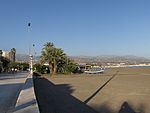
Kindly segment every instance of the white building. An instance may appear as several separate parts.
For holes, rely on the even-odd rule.
[[[2,55],[2,56],[6,58],[11,59],[11,52],[7,51],[1,51],[3,52]]]

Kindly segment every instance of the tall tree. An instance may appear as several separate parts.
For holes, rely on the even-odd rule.
[[[0,56],[2,56],[3,52],[4,51],[0,50]]]
[[[60,62],[62,65],[63,59],[66,59],[66,55],[62,49],[60,48],[55,48],[54,44],[50,42],[49,42],[45,44],[43,49],[42,50],[41,55],[41,59],[42,63],[48,63],[49,64],[49,68],[50,72],[52,75],[57,73],[58,66],[60,66]]]
[[[13,48],[11,50],[12,61],[15,62],[16,56],[16,50],[17,49]]]
[[[49,42],[45,44],[42,50],[41,55],[41,62],[44,63],[48,63],[50,72],[52,75],[57,73],[58,71],[61,72],[68,71],[66,70],[72,71],[72,69],[71,69],[74,63],[68,58],[67,57],[63,50],[60,48],[56,48],[53,43]]]
[[[48,63],[49,65],[49,69],[51,74],[53,74],[53,72],[54,68],[53,70],[54,62],[54,58],[55,60],[53,53],[54,55],[54,44],[50,42],[49,42],[45,44],[42,50],[41,55],[41,61],[44,65],[44,63]]]
[[[1,49],[0,51],[0,72],[1,72],[3,67],[2,64],[2,55],[3,53]]]

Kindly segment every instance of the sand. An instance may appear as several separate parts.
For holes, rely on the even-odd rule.
[[[107,70],[102,74],[96,74],[92,75],[92,74],[87,75],[87,74],[66,75],[62,75],[51,77],[48,76],[44,77],[39,77],[35,79],[34,78],[35,85],[35,89],[38,101],[39,101],[40,108],[42,113],[149,113],[150,109],[150,68],[116,68]],[[115,75],[117,71],[119,71],[117,75],[109,81],[108,80],[114,75]]]

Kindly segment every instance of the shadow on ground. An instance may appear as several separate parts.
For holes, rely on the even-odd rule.
[[[31,100],[16,107],[14,111],[15,112],[23,109],[32,105],[35,105],[36,104],[36,100],[34,99],[32,100]]]
[[[32,78],[27,78],[23,87],[22,90],[25,90],[30,88],[34,85],[32,83]]]
[[[12,112],[14,108],[18,97],[21,90],[21,88],[23,85],[23,83],[10,83],[12,84],[5,83],[7,84],[0,84],[0,106],[1,104],[0,109],[0,113]]]
[[[101,105],[97,106],[93,106],[91,107],[86,104],[86,103],[79,100],[71,95],[74,91],[74,89],[68,84],[60,84],[58,85],[53,83],[47,79],[43,77],[38,76],[37,77],[35,73],[34,78],[34,82],[35,92],[36,96],[40,111],[40,113],[141,113],[145,113],[143,107],[144,109],[144,106],[140,106],[138,110],[138,112],[135,112],[135,111],[126,101],[122,104],[120,109],[118,110],[120,111],[115,112],[106,104]]]
[[[26,96],[27,94],[28,93],[24,93],[27,91],[29,93],[30,90],[31,92],[30,88],[33,87],[33,79],[31,78],[27,78],[25,84],[23,85],[22,92],[23,95],[20,96],[19,99],[18,103],[15,108],[14,112],[19,112],[19,110],[21,110],[25,108],[29,107],[35,104],[36,104],[36,99],[33,98],[32,101],[30,97],[32,97],[30,95]],[[28,100],[26,101],[24,103],[24,100]]]
[[[126,101],[124,102],[123,103],[118,111],[115,111],[109,107],[107,103],[105,103],[102,105],[96,106],[94,106],[92,107],[100,113],[146,113],[144,109],[145,109],[144,105],[140,104],[138,108],[139,109],[134,110],[132,106],[133,105],[131,105],[127,102]]]
[[[122,105],[120,111],[119,109],[119,113],[136,113],[130,106],[127,102],[124,102]]]
[[[38,77],[34,77],[34,79],[35,91],[39,107],[40,111],[40,113],[99,113],[87,105],[71,95],[71,94],[74,90],[72,88],[69,84],[62,84],[56,85],[51,82],[48,80],[44,78]]]

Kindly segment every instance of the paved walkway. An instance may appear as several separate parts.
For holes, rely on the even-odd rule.
[[[16,101],[20,91],[26,79],[27,73],[19,73],[11,74],[1,73],[0,76],[0,113],[11,113],[13,110],[15,106]]]
[[[15,108],[14,113],[39,113],[39,109],[37,103],[35,95],[34,90],[33,80],[31,75],[30,74],[27,78],[25,83],[21,91],[17,100],[17,102]]]

